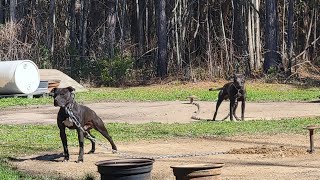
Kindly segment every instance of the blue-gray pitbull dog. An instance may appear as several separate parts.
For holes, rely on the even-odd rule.
[[[76,126],[70,118],[68,113],[67,113],[65,108],[68,108],[74,115],[76,117],[83,128],[90,136],[95,137],[90,134],[90,129],[94,128],[96,130],[100,132],[110,143],[114,152],[118,149],[116,146],[108,132],[102,120],[97,115],[94,111],[87,107],[79,104],[75,101],[74,97],[74,93],[75,89],[72,87],[68,87],[66,88],[55,88],[50,92],[53,94],[54,102],[54,106],[58,107],[59,105],[60,109],[57,116],[57,124],[60,130],[60,137],[63,145],[64,155],[64,160],[67,161],[69,160],[69,155],[66,135],[65,130],[66,126],[70,129],[76,129],[78,134],[79,148],[80,146],[79,154],[77,162],[83,162],[83,158],[84,150],[83,152],[84,141],[84,137],[87,137],[87,134],[86,134]],[[91,141],[92,147],[88,153],[95,153],[95,143],[93,140],[89,139]]]
[[[233,81],[226,84],[221,88],[216,89],[210,88],[209,91],[214,91],[218,90],[220,91],[218,95],[218,100],[216,104],[216,110],[215,112],[212,120],[215,121],[219,107],[221,104],[223,100],[227,100],[228,98],[230,101],[230,111],[228,115],[224,118],[221,120],[224,120],[230,116],[230,120],[233,121],[233,116],[238,120],[244,120],[245,104],[246,98],[245,79],[245,75],[241,74],[234,74]],[[241,108],[241,119],[236,116],[236,110],[238,106],[238,101],[242,101]]]

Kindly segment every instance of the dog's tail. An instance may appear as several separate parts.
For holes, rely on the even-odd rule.
[[[222,87],[220,88],[215,88],[217,89],[211,88],[210,87],[209,91],[215,91],[222,90],[224,88]]]

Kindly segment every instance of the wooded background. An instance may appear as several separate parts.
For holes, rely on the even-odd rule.
[[[287,77],[296,73],[301,66],[307,64],[316,70],[320,62],[319,53],[319,4],[318,0],[295,1],[291,0],[58,0],[0,0],[0,60],[31,59],[41,68],[56,68],[68,74],[76,80],[97,85],[121,85],[127,82],[136,82],[141,83],[156,79],[165,79],[169,77],[179,80],[209,80],[219,77],[228,77],[234,73],[244,73],[248,76],[275,73],[282,73]]]

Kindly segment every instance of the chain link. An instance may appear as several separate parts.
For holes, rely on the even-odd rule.
[[[157,159],[176,158],[191,157],[204,156],[215,155],[226,154],[226,152],[214,152],[196,153],[178,154],[172,154],[153,156],[138,156],[129,154],[124,152],[120,152],[111,148],[108,147],[103,143],[99,141],[98,141],[94,138],[86,131],[83,128],[78,120],[78,119],[74,114],[69,107],[65,107],[65,110],[75,125],[84,133],[85,137],[89,139],[108,150],[108,151],[112,151],[112,153],[116,153],[120,156],[126,158],[142,158]]]

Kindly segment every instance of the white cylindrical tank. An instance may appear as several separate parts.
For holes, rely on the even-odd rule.
[[[17,60],[15,61],[0,61],[0,94],[29,94],[35,92],[38,87],[40,82],[40,78],[39,71],[37,65],[30,60]]]

